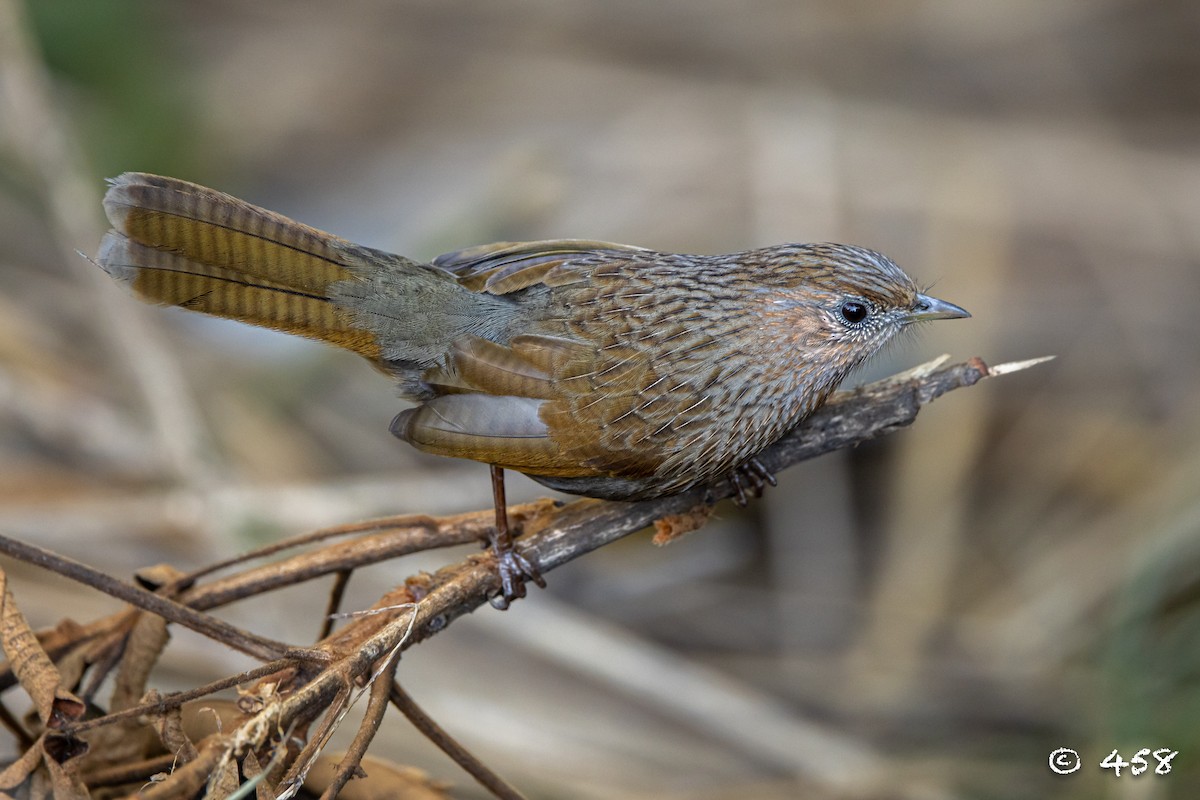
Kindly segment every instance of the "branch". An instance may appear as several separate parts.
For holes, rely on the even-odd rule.
[[[945,367],[945,358],[835,396],[820,410],[759,458],[772,472],[832,450],[866,441],[911,424],[923,407],[952,389],[974,385],[983,378],[1024,369],[1047,359],[1040,359],[990,368],[979,358]],[[523,552],[543,574],[584,554],[670,516],[696,516],[697,507],[733,494],[734,486],[726,484],[711,490],[699,489],[681,495],[629,503],[583,499],[526,520],[519,541]],[[444,629],[452,620],[475,609],[500,587],[491,551],[474,554],[432,576],[409,579],[405,592],[417,602],[415,609],[403,611],[402,619],[411,625],[411,636],[395,645],[402,650]],[[330,652],[335,663],[343,652],[342,662],[357,658],[361,664],[369,663],[358,644],[373,638],[376,648],[386,640],[383,626],[399,627],[386,612],[359,618],[321,643],[318,648]],[[857,786],[871,785],[884,778],[884,763],[871,759],[853,777]],[[381,609],[398,598],[384,598],[375,608]],[[454,759],[470,771],[471,759]]]
[[[198,612],[192,608],[135,585],[114,578],[84,564],[33,545],[0,535],[0,553],[43,568],[97,589],[109,595],[224,643],[235,649],[263,660],[271,660],[287,653],[287,646],[238,628],[221,620]]]
[[[836,395],[785,437],[758,457],[766,468],[777,473],[794,464],[834,450],[859,444],[910,425],[922,408],[951,390],[976,384],[984,378],[1014,372],[1046,361],[1053,357],[1003,364],[990,369],[979,357],[946,366],[946,356],[913,369]],[[639,530],[666,516],[689,514],[705,501],[706,490],[700,488],[680,495],[630,503],[619,503],[590,500],[576,501],[556,513],[541,532],[521,538],[523,551],[543,573],[608,543]],[[726,483],[707,491],[713,500],[733,496],[735,488]],[[489,584],[484,588],[494,592],[495,586]]]
[[[363,612],[303,653],[261,637],[249,637],[199,611],[331,573],[347,574],[354,568],[420,550],[485,539],[490,522],[490,510],[437,519],[417,515],[349,525],[301,537],[289,544],[314,543],[355,532],[363,535],[205,583],[196,580],[210,570],[170,580],[155,593],[119,582],[48,553],[0,537],[0,552],[48,567],[261,658],[279,660],[240,678],[273,673],[264,688],[270,701],[235,730],[209,737],[198,749],[198,758],[152,790],[168,798],[192,792],[194,779],[246,749],[267,747],[271,735],[306,726],[323,714],[322,730],[335,728],[357,693],[349,688],[381,680],[384,685],[371,687],[373,711],[380,712],[392,678],[380,675],[381,658],[390,664],[399,652],[444,629],[454,619],[476,608],[500,588],[492,551],[478,551],[432,575],[418,574],[381,597],[370,612]],[[772,472],[829,451],[869,440],[913,423],[921,408],[948,391],[1033,365],[1046,359],[989,367],[978,359],[946,366],[946,358],[835,396],[799,427],[758,458]],[[619,502],[583,499],[565,505],[544,501],[510,508],[509,517],[521,534],[518,541],[524,555],[543,573],[655,522],[662,530],[699,527],[713,501],[735,494],[735,487],[727,483],[674,496],[638,502]],[[300,775],[326,738],[318,734],[288,766],[282,786]],[[361,747],[343,766],[343,779],[358,761],[380,720],[376,712],[360,728]],[[55,638],[56,650],[114,628],[114,620],[100,626],[78,627],[77,635]],[[136,709],[151,714],[181,702],[177,697],[159,698]],[[68,737],[94,725],[110,724],[122,716],[115,714],[97,721],[64,726]],[[883,769],[874,763],[859,776],[868,782]],[[176,602],[161,596],[178,592]]]
[[[974,384],[991,375],[1008,373],[1040,363],[1046,358],[991,368],[978,358],[945,367],[945,358],[835,396],[823,407],[759,458],[773,472],[835,449],[860,443],[911,424],[923,407],[950,390]],[[543,573],[669,516],[694,515],[711,500],[731,496],[735,489],[727,483],[710,489],[699,488],[679,495],[636,502],[621,502],[580,499],[558,509],[549,504],[521,507],[523,532],[518,541],[523,553]],[[412,633],[400,646],[404,649],[444,629],[454,619],[475,609],[500,588],[492,551],[472,554],[458,564],[447,566],[433,575],[410,578],[402,592],[386,596],[375,605],[378,612],[359,617],[317,645],[335,662],[351,652],[365,665],[375,658],[362,660],[364,644],[390,624],[414,614]],[[418,603],[415,610],[385,611],[410,598]],[[314,574],[311,562],[308,575]]]

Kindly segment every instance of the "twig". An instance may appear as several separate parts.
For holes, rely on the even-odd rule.
[[[26,730],[24,726],[12,713],[4,703],[0,702],[0,724],[13,735],[19,748],[23,750],[34,744],[35,738]]]
[[[333,526],[282,540],[203,567],[179,578],[176,583],[185,586],[191,586],[201,577],[253,560],[260,559],[287,550],[335,538],[367,533],[385,533],[398,530],[421,529],[432,529],[437,527],[438,521],[426,515],[402,515]]]
[[[197,688],[165,695],[154,701],[145,703],[100,717],[75,723],[63,729],[63,734],[76,735],[88,730],[143,716],[159,715],[179,707],[192,700],[201,698],[225,689],[265,677],[289,668],[294,662],[290,659],[279,659],[250,670],[209,683]]]
[[[524,796],[508,784],[469,751],[425,712],[401,686],[398,681],[392,681],[388,698],[424,736],[447,755],[482,786],[500,800],[525,800]]]
[[[334,800],[345,784],[359,772],[361,762],[381,724],[388,706],[389,688],[394,682],[393,676],[398,660],[398,652],[389,656],[371,683],[367,708],[358,731],[337,767],[331,780],[320,796],[320,800]]]
[[[138,761],[109,766],[90,772],[85,772],[83,776],[88,786],[92,789],[109,786],[118,786],[138,781],[146,781],[150,776],[170,770],[178,758],[169,753]]]
[[[196,796],[214,772],[222,757],[222,750],[210,736],[210,741],[200,749],[198,757],[176,768],[163,781],[156,781],[136,793],[137,800],[177,800],[183,798]]]
[[[843,447],[852,446],[910,425],[923,406],[954,389],[973,385],[990,374],[987,364],[978,358],[944,367],[942,359],[850,391],[835,394],[827,403],[758,459],[774,473],[791,465]],[[686,512],[703,500],[704,490],[694,490],[683,495],[629,503],[617,503],[588,500],[576,501],[555,514],[546,531],[523,540],[524,552],[543,573],[621,537],[641,529],[660,517]],[[713,498],[731,497],[735,490],[727,483],[711,490]],[[1010,365],[1000,365],[1005,373],[1013,371]],[[495,591],[491,583],[485,588]]]
[[[332,632],[336,616],[340,609],[342,600],[352,574],[350,569],[342,569],[335,573],[335,582],[331,588],[326,610],[323,616],[322,625],[317,639],[322,640],[328,637]]]
[[[263,660],[272,660],[280,657],[289,651],[287,645],[252,633],[141,588],[114,578],[81,563],[41,548],[0,535],[0,553],[43,568],[97,589],[111,596],[124,601],[221,642],[234,649]]]
[[[397,525],[388,520],[376,520],[355,524],[365,529],[381,528],[381,532],[332,545],[315,552],[300,554],[282,561],[246,570],[231,576],[186,590],[180,596],[180,601],[195,609],[206,610],[268,591],[304,582],[315,577],[377,563],[416,552],[484,540],[492,523],[492,511],[481,511],[435,519],[419,516],[396,518],[403,525]],[[538,517],[554,506],[552,501],[542,500],[510,508],[510,518],[519,524],[528,519]],[[340,526],[300,538],[305,540],[344,529]]]

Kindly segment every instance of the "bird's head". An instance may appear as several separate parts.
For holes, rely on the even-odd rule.
[[[760,250],[771,274],[757,297],[762,303],[763,332],[811,367],[816,366],[835,383],[875,353],[901,331],[916,323],[931,320],[971,317],[969,313],[958,306],[920,292],[913,280],[885,255],[860,247],[840,244],[794,244]]]

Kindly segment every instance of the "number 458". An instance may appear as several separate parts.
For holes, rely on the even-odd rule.
[[[1158,762],[1153,772],[1158,775],[1167,775],[1171,770],[1170,762],[1179,753],[1168,748],[1162,748],[1152,752],[1149,748],[1143,748],[1134,755],[1129,762],[1124,761],[1120,755],[1118,750],[1114,749],[1100,764],[1101,768],[1113,770],[1115,776],[1120,777],[1122,769],[1128,767],[1130,772],[1134,776],[1140,775],[1149,769],[1149,765],[1144,756],[1152,755]]]

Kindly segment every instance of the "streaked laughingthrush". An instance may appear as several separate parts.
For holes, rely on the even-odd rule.
[[[524,594],[523,576],[541,579],[512,547],[504,511],[502,469],[514,469],[563,492],[620,500],[652,498],[731,478],[738,491],[774,480],[754,457],[818,407],[850,372],[906,327],[920,321],[968,317],[966,310],[922,293],[897,265],[878,252],[842,244],[788,244],[724,255],[681,255],[598,241],[566,240],[493,244],[456,251],[424,263],[352,243],[222,193],[180,180],[129,172],[113,180],[103,203],[113,228],[102,241],[97,263],[141,298],[322,340],[356,352],[396,380],[401,394],[419,405],[396,416],[391,432],[423,451],[492,464],[497,504],[497,543],[504,600]]]

